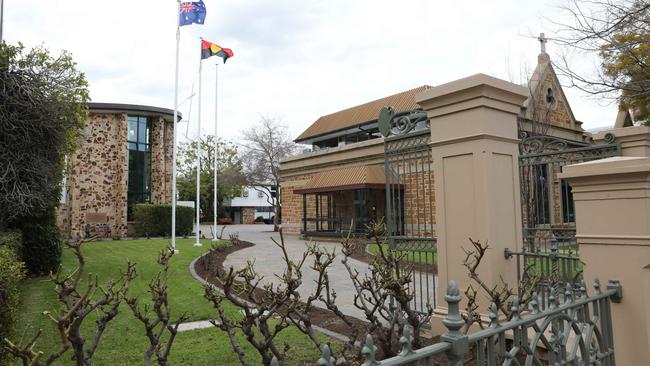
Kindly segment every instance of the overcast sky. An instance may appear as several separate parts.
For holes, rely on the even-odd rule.
[[[544,18],[562,20],[561,1],[503,0],[451,1],[415,0],[387,1],[325,0],[204,0],[207,10],[206,24],[181,27],[180,85],[179,100],[190,97],[192,86],[198,91],[199,37],[232,49],[236,55],[219,68],[219,135],[235,140],[241,130],[255,125],[260,116],[279,117],[295,137],[320,116],[421,85],[436,85],[481,72],[518,83],[526,70],[533,72],[540,44],[528,35],[553,29]],[[11,43],[22,42],[29,47],[42,44],[56,53],[63,49],[70,51],[89,81],[92,101],[141,104],[173,108],[175,39],[177,6],[174,0],[87,0],[82,2],[65,0],[5,0],[4,39]],[[578,91],[564,88],[574,113],[587,129],[613,125],[616,113],[616,107],[590,98]],[[222,59],[214,57],[203,63],[202,132],[209,135],[214,132],[215,64]],[[195,96],[190,116],[188,101],[179,108],[186,118],[190,118],[190,138],[196,136],[197,100]],[[599,60],[578,57],[585,72],[589,72]],[[548,50],[552,57],[559,51],[549,44]],[[181,124],[180,136],[185,135],[185,124]]]

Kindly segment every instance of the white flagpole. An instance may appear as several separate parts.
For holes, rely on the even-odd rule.
[[[218,212],[217,208],[218,198],[217,182],[218,166],[218,122],[217,124],[218,116],[218,64],[215,64],[215,120],[214,143],[214,202],[213,204],[214,208],[213,237],[213,241],[217,241],[217,218]]]
[[[176,205],[177,187],[176,183],[177,167],[176,161],[177,157],[177,131],[178,109],[178,89],[179,67],[179,54],[180,32],[180,0],[178,1],[177,20],[176,45],[175,79],[174,110],[174,118],[172,123],[173,129],[173,142],[172,157],[173,161],[172,178],[172,202],[171,237],[171,243],[174,253],[178,253],[176,246],[176,234],[175,230],[176,224]]]
[[[197,155],[197,164],[196,162],[197,170],[196,195],[196,241],[193,247],[201,247],[202,245],[200,242],[200,176],[201,164],[200,160],[201,156],[201,108],[202,82],[202,60],[201,58],[199,68],[198,96],[198,107],[197,118],[198,122]]]

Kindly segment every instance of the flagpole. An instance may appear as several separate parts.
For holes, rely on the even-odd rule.
[[[201,112],[202,78],[202,59],[200,59],[199,70],[198,95],[198,109],[197,118],[198,122],[197,155],[197,172],[196,195],[196,241],[193,247],[201,247],[202,245],[200,242],[200,185],[201,155]]]
[[[176,183],[177,167],[177,132],[178,110],[178,90],[179,68],[179,54],[180,32],[180,0],[178,0],[176,41],[175,68],[175,82],[174,105],[174,118],[172,123],[173,129],[173,142],[172,157],[173,161],[172,178],[172,202],[171,237],[171,243],[174,253],[178,253],[176,246],[176,205],[177,187]]]
[[[217,207],[218,199],[218,191],[217,187],[218,177],[217,179],[218,171],[218,108],[218,64],[215,64],[215,116],[214,145],[214,202],[213,204],[214,208],[213,237],[213,241],[217,241],[217,219],[218,211]]]

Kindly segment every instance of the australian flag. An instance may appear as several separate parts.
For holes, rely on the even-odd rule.
[[[205,19],[206,15],[206,8],[204,2],[201,0],[197,2],[181,2],[179,7],[180,11],[179,17],[179,22],[180,26],[189,25],[193,23],[200,24],[204,24]]]

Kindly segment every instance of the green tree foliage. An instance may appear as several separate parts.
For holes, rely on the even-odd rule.
[[[78,70],[70,54],[65,51],[55,58],[42,46],[27,51],[22,45],[13,46],[2,43],[0,47],[0,227],[16,228],[22,230],[24,239],[23,259],[31,273],[40,274],[58,270],[62,245],[55,217],[55,210],[59,199],[65,156],[73,152],[79,134],[87,117],[88,88],[84,75]]]
[[[623,85],[619,99],[621,108],[632,110],[634,119],[650,126],[650,32],[644,33],[639,33],[634,30],[624,30],[612,36],[615,43],[608,43],[603,45],[601,54],[605,75],[609,76],[614,82]],[[648,12],[646,21],[650,22],[650,12]],[[621,45],[625,45],[625,51],[621,51]]]
[[[231,143],[218,138],[218,174],[217,178],[218,192],[218,202],[219,216],[223,216],[223,199],[235,197],[241,194],[244,181],[242,173],[242,164],[238,156],[236,147]],[[207,220],[213,220],[214,174],[214,136],[206,136],[201,138],[200,206],[202,210],[202,219]],[[180,144],[178,155],[178,179],[177,183],[179,200],[195,201],[196,197],[196,168],[197,140]]]
[[[18,260],[17,250],[20,250],[21,242],[21,237],[15,233],[0,233],[0,340],[11,337],[13,331],[17,312],[19,308],[19,288],[20,282],[24,277],[25,272],[23,263]],[[3,350],[0,344],[0,365],[8,365],[9,361],[7,358],[8,354]]]
[[[561,74],[567,76],[571,85],[589,93],[617,101],[622,110],[630,110],[636,122],[650,125],[650,2],[642,0],[571,0],[565,8],[569,21],[565,22],[554,22],[558,29],[553,41],[580,56],[589,53],[599,55],[601,60],[600,68],[591,73],[580,72],[571,66],[570,55],[566,55],[554,64]]]

